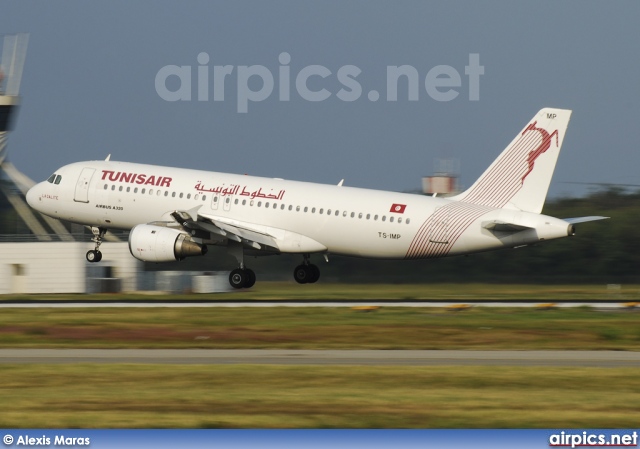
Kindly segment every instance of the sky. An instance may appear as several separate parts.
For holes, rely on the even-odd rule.
[[[634,1],[411,1],[134,1],[58,1],[4,0],[0,6],[0,34],[30,33],[21,91],[22,101],[8,147],[9,160],[33,180],[44,180],[60,166],[77,161],[105,159],[128,161],[334,184],[345,178],[344,185],[398,191],[419,190],[422,178],[439,169],[438,160],[454,160],[462,188],[470,185],[543,106],[574,110],[550,190],[550,196],[581,196],[597,187],[577,183],[611,183],[640,184],[640,152],[637,147],[640,118],[640,2]],[[415,82],[400,77],[396,99],[388,88],[389,72],[404,66],[418,77]]]

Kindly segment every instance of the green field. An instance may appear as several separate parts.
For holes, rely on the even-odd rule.
[[[468,309],[385,307],[369,311],[350,308],[292,307],[229,308],[225,307],[167,308],[71,308],[3,309],[0,315],[0,347],[9,348],[29,347],[36,348],[279,348],[316,349],[575,349],[640,350],[640,308],[604,312],[587,307],[564,309],[539,310],[534,308],[491,308],[478,306]]]
[[[488,427],[507,428],[636,428],[640,414],[640,379],[635,368],[456,367],[399,367],[219,365],[202,366],[174,365],[119,365],[83,364],[79,365],[0,365],[0,399],[3,405],[0,427],[145,428],[480,428]]]
[[[640,412],[640,379],[637,368],[461,366],[457,367],[213,365],[73,364],[0,364],[0,399],[3,405],[0,428],[92,428],[96,427],[153,428],[475,428],[638,427]],[[596,349],[640,351],[640,309],[636,307],[603,311],[588,307],[542,309],[507,307],[427,308],[383,307],[369,311],[350,308],[290,307],[231,308],[221,307],[171,308],[5,308],[0,311],[0,348],[280,348],[321,349]],[[388,298],[432,296],[440,300],[453,291],[509,300],[525,291],[516,286],[464,288],[379,286],[375,291]],[[632,298],[627,288],[613,293],[605,288],[557,287],[529,291],[534,298],[552,302],[558,298],[584,298],[584,294],[600,295],[599,300],[625,301]],[[325,288],[322,299],[358,296],[358,290]],[[266,299],[284,287],[272,285],[252,293]]]

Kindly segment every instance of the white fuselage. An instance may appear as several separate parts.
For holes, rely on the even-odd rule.
[[[176,211],[187,211],[193,216],[213,217],[227,223],[250,224],[252,229],[263,229],[270,235],[278,234],[282,241],[279,252],[317,252],[379,258],[430,258],[518,246],[566,236],[570,233],[568,222],[552,217],[505,208],[497,209],[465,202],[418,195],[285,180],[111,161],[91,161],[71,164],[56,170],[57,182],[41,182],[29,191],[27,198],[30,205],[46,215],[84,225],[114,229],[130,229],[139,224],[172,221],[170,214]],[[523,228],[518,232],[503,232],[491,228],[490,223],[516,223]]]

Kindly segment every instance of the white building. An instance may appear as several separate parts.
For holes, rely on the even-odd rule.
[[[91,264],[86,261],[85,253],[94,247],[93,242],[12,242],[10,243],[0,243],[0,294],[80,293],[134,291],[138,288],[138,275],[142,268],[141,262],[131,256],[127,242],[112,243],[106,242],[102,244],[103,258],[99,264]]]

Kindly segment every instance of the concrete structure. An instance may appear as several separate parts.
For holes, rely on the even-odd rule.
[[[86,293],[134,291],[138,288],[138,276],[143,264],[131,256],[126,242],[117,243],[105,242],[103,247],[103,261],[97,266],[86,261],[85,252],[93,247],[92,242],[12,242],[10,243],[0,243],[0,294]]]

